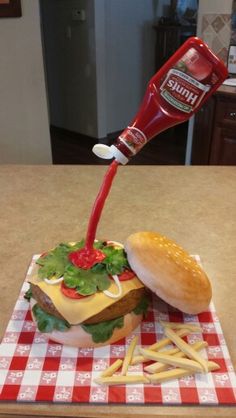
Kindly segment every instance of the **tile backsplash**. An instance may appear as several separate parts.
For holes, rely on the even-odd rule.
[[[218,57],[222,59],[226,64],[227,62],[228,50],[230,42],[231,34],[231,14],[205,14],[202,18],[202,32],[201,37],[208,45]]]

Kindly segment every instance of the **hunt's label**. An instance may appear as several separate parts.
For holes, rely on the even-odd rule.
[[[136,154],[146,143],[147,142],[147,138],[143,132],[139,129],[135,127],[129,126],[123,131],[121,136],[119,136],[120,141],[125,144],[128,149],[133,153],[131,154]]]
[[[188,113],[193,112],[195,108],[199,105],[207,91],[209,90],[210,86],[207,86],[201,83],[189,75],[179,70],[175,69],[171,69],[168,73],[165,79],[160,88],[161,92],[161,96],[169,103],[181,111]]]

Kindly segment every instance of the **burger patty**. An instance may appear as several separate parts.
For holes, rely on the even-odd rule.
[[[89,324],[93,324],[105,321],[114,319],[124,315],[132,311],[138,304],[141,300],[145,293],[145,288],[141,288],[132,290],[122,298],[118,301],[103,310],[97,314],[90,317],[82,323]],[[37,302],[42,309],[49,314],[61,319],[65,319],[58,311],[54,305],[51,299],[35,284],[31,284],[32,293],[33,297]]]

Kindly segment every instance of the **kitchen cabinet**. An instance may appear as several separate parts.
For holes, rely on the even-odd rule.
[[[159,24],[154,26],[156,33],[155,59],[156,63],[155,65],[156,71],[160,69],[165,63],[176,51],[190,36],[195,36],[196,32],[196,25],[192,24],[192,25],[164,25]]]
[[[206,103],[196,115],[195,118],[193,138],[191,163],[194,165],[236,165],[236,87],[222,85],[218,90]]]

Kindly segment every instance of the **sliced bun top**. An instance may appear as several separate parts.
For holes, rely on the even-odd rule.
[[[206,274],[194,259],[182,248],[178,244],[164,236],[154,232],[139,232],[131,235],[126,239],[125,247],[130,265],[142,282],[162,299],[169,304],[185,313],[192,314],[196,314],[206,310],[209,305],[212,296],[211,285]]]

